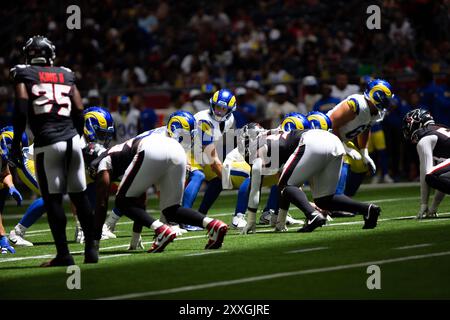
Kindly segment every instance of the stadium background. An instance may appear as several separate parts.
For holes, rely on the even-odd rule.
[[[275,106],[288,102],[300,111],[309,111],[323,91],[329,91],[345,73],[350,83],[358,85],[361,77],[367,75],[386,78],[391,83],[398,98],[394,111],[386,117],[382,124],[386,134],[390,173],[397,181],[418,180],[418,160],[414,148],[403,141],[401,134],[401,120],[407,111],[419,105],[430,110],[439,123],[450,125],[450,50],[449,1],[317,1],[194,1],[110,1],[81,1],[81,30],[68,30],[66,24],[68,3],[61,1],[35,1],[5,2],[0,9],[0,18],[2,22],[0,52],[0,121],[2,127],[10,123],[14,99],[8,77],[10,67],[24,62],[21,49],[26,39],[35,34],[45,35],[55,43],[57,56],[56,65],[66,66],[75,71],[79,87],[87,105],[99,103],[115,111],[117,95],[131,95],[133,105],[148,115],[141,127],[146,129],[163,124],[167,114],[179,108],[190,108],[198,101],[207,101],[214,87],[245,88],[247,93],[238,97],[240,106],[237,111],[240,125],[253,119],[269,126],[276,124],[281,114],[268,112]],[[381,30],[368,30],[366,26],[367,8],[371,3],[381,6]]]

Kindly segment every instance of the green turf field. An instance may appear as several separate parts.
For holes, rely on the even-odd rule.
[[[16,255],[4,255],[0,257],[0,299],[10,298],[41,299],[78,299],[117,298],[140,299],[381,299],[450,299],[450,200],[445,198],[440,209],[441,215],[436,219],[420,221],[413,219],[419,206],[419,187],[397,187],[391,188],[360,191],[357,198],[364,201],[374,201],[382,207],[383,211],[377,228],[373,230],[362,230],[362,217],[337,219],[310,234],[301,234],[296,232],[297,227],[291,227],[287,233],[272,233],[268,227],[259,226],[257,234],[244,236],[233,230],[229,231],[221,250],[203,251],[207,239],[204,231],[186,233],[167,247],[165,252],[160,254],[149,254],[144,251],[127,251],[131,230],[131,222],[125,218],[120,221],[117,230],[117,239],[101,241],[101,262],[96,265],[82,265],[81,244],[71,242],[70,246],[81,269],[81,290],[68,290],[66,286],[67,274],[65,268],[38,268],[39,264],[51,257],[55,252],[46,219],[42,219],[29,230],[27,239],[35,243],[34,247],[25,248],[17,247]],[[210,214],[230,223],[236,197],[227,195],[221,197]],[[366,284],[368,277],[367,266],[377,264],[381,270],[381,290],[369,290]],[[6,207],[5,223],[8,230],[19,220],[7,215],[23,213],[25,208]],[[72,241],[74,237],[74,221],[69,217],[68,238]],[[152,238],[152,232],[146,230],[143,235],[147,249]],[[302,217],[298,210],[290,210],[294,217]],[[149,203],[149,209],[156,209],[155,200]]]

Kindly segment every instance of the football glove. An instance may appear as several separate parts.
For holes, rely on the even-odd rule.
[[[416,217],[418,219],[422,219],[428,215],[428,206],[426,204],[422,204],[420,207],[419,211]]]
[[[376,167],[375,163],[371,158],[369,155],[368,150],[367,148],[364,148],[360,151],[362,151],[362,156],[364,163],[368,166],[370,171],[372,175],[375,175],[376,171]]]
[[[362,158],[361,154],[356,150],[348,146],[344,143],[343,144],[344,148],[347,155],[354,160],[361,160]]]
[[[256,212],[249,209],[247,215],[247,224],[243,229],[241,233],[242,234],[256,233]]]
[[[18,190],[13,186],[12,185],[9,189],[9,193],[11,197],[12,196],[17,203],[17,206],[21,206],[21,203],[23,199],[22,196]]]
[[[9,252],[12,254],[16,253],[15,249],[11,245],[8,240],[6,236],[1,236],[0,239],[1,254],[6,254]]]

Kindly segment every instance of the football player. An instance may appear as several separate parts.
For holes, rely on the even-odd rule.
[[[373,175],[376,171],[376,166],[373,160],[369,157],[368,146],[370,128],[374,123],[383,119],[385,112],[389,109],[391,99],[393,95],[391,86],[387,81],[379,79],[374,79],[368,83],[364,94],[354,94],[349,96],[327,113],[331,121],[333,131],[344,143],[344,147],[347,155],[355,160],[362,160],[369,168]],[[359,149],[351,148],[346,142],[351,141],[356,138],[358,139],[358,145]]]
[[[381,209],[374,204],[368,204],[357,202],[343,195],[336,195],[335,192],[339,178],[343,155],[345,151],[340,140],[330,132],[322,130],[294,130],[287,133],[281,132],[277,133],[269,132],[254,124],[243,127],[238,137],[239,149],[242,154],[249,158],[252,163],[252,178],[260,176],[263,171],[281,171],[278,187],[280,191],[280,208],[275,231],[286,231],[286,216],[291,202],[304,212],[307,219],[306,223],[298,232],[310,232],[326,223],[326,218],[313,206],[309,202],[305,194],[300,188],[306,181],[310,182],[314,203],[323,210],[342,210],[362,214],[365,222],[363,229],[375,229]],[[255,216],[260,196],[258,179],[252,179],[248,209],[249,213],[248,225],[244,228],[243,233],[255,232]]]
[[[43,264],[42,266],[62,266],[73,265],[74,261],[68,247],[66,235],[66,217],[62,203],[63,195],[66,191],[77,209],[78,217],[85,232],[85,246],[84,263],[98,263],[98,242],[93,239],[93,212],[89,203],[86,191],[86,181],[84,171],[84,163],[81,147],[80,138],[83,134],[84,123],[82,99],[76,86],[74,72],[64,67],[57,67],[52,64],[55,58],[55,46],[46,38],[42,36],[34,36],[27,41],[23,49],[28,65],[17,65],[11,69],[11,75],[14,82],[15,92],[15,105],[13,122],[14,134],[10,159],[18,167],[23,167],[23,157],[21,147],[21,137],[25,129],[28,114],[30,127],[34,136],[34,158],[36,166],[36,172],[40,189],[48,215],[48,219],[56,247],[57,253],[55,258]]]
[[[155,230],[155,240],[148,252],[162,252],[167,245],[176,238],[176,231],[159,220],[156,220],[146,213],[142,199],[150,186],[157,185],[160,192],[160,209],[165,220],[172,222],[183,223],[202,227],[208,230],[209,239],[205,249],[215,249],[220,248],[227,230],[227,225],[219,220],[209,218],[189,208],[183,208],[181,204],[186,174],[186,153],[180,143],[190,144],[194,133],[195,121],[192,115],[186,112],[177,112],[170,117],[167,127],[163,127],[143,133],[135,138],[109,149],[93,162],[92,166],[95,167],[97,186],[97,199],[96,216],[106,217],[109,185],[113,179],[123,176],[116,195],[116,207],[124,214],[141,225]],[[101,227],[97,225],[97,237],[101,232]]]
[[[418,219],[432,217],[436,217],[439,204],[443,199],[446,194],[450,194],[450,128],[445,126],[436,124],[429,111],[420,108],[409,111],[404,117],[402,128],[405,139],[416,145],[420,163],[421,204],[417,217]],[[436,192],[431,207],[428,207],[430,192],[430,187],[436,189]],[[438,165],[434,165],[433,159],[437,161]]]
[[[107,148],[111,140],[114,129],[112,117],[108,111],[101,107],[95,106],[87,109],[83,112],[85,121],[84,134],[81,141],[83,155],[86,167],[102,152]],[[30,205],[22,218],[10,233],[9,238],[11,242],[18,246],[32,246],[34,244],[24,238],[27,230],[47,211],[41,196]],[[17,168],[17,172],[20,179],[31,191],[40,196],[40,193],[36,179],[35,170],[35,165],[33,159],[33,146],[22,148],[24,156],[24,168]],[[95,184],[86,174],[88,196],[91,206],[95,207]],[[76,209],[72,204],[72,210],[77,221],[76,226],[76,241],[81,243],[84,242],[84,235],[80,224],[76,215]],[[107,234],[108,230],[104,230],[102,239],[115,238],[115,235]],[[25,145],[26,138],[22,140],[22,145]]]
[[[186,186],[183,198],[183,207],[190,208],[192,207],[203,181],[208,181],[208,193],[217,194],[217,190],[210,190],[221,187],[222,171],[222,163],[221,159],[226,156],[221,157],[224,143],[226,144],[226,133],[235,127],[233,113],[236,109],[236,98],[230,90],[222,89],[214,93],[209,102],[209,110],[204,110],[199,112],[194,115],[198,129],[201,134],[202,139],[201,143],[194,143],[194,147],[189,157],[189,172],[188,185]],[[189,230],[199,230],[188,226],[184,226]],[[234,139],[234,136],[229,138]]]

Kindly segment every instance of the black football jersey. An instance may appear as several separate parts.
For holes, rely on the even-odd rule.
[[[286,163],[289,158],[299,145],[302,135],[308,130],[292,130],[292,131],[285,133],[276,134],[267,136],[264,143],[266,143],[268,148],[267,155],[268,159],[277,160],[274,162],[278,162],[276,166],[280,168]],[[276,153],[278,151],[278,160],[276,155]],[[269,164],[276,165],[273,162]]]
[[[108,149],[104,152],[97,158],[90,163],[90,172],[97,172],[98,166],[103,158],[110,156],[111,158],[112,169],[111,180],[118,180],[122,176],[123,176],[126,170],[131,163],[135,155],[136,155],[139,143],[143,138],[139,136],[135,138],[130,139],[123,143],[112,147]]]
[[[36,147],[46,146],[56,142],[68,140],[77,134],[71,116],[72,93],[72,88],[75,82],[75,78],[74,74],[71,70],[63,67],[28,65],[16,65],[11,71],[11,77],[14,83],[25,83],[29,98],[28,113],[28,122],[35,138],[34,143]]]
[[[418,130],[416,134],[418,142],[419,140],[426,136],[433,135],[437,136],[438,138],[436,145],[433,151],[433,156],[438,158],[442,158],[446,159],[450,158],[450,128],[442,125],[429,125],[425,127]]]

